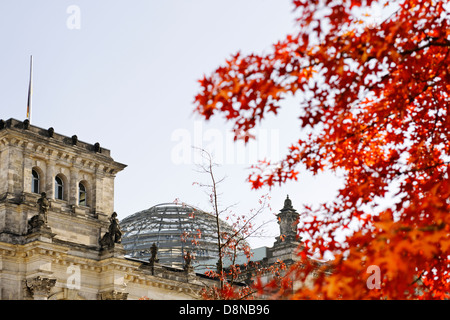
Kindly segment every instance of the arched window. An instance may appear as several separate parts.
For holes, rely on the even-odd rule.
[[[63,200],[64,198],[64,185],[63,181],[60,177],[56,176],[55,179],[55,199]]]
[[[85,186],[81,181],[79,184],[79,201],[78,201],[80,206],[87,206],[87,191]]]
[[[31,192],[35,193],[39,193],[40,191],[40,177],[37,171],[36,170],[32,170],[32,177]]]

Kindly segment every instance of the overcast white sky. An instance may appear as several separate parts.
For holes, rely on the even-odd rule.
[[[60,1],[30,1],[21,0],[0,2],[0,118],[25,120],[30,54],[34,59],[34,82],[32,124],[43,128],[54,127],[56,132],[69,136],[76,134],[80,140],[90,143],[100,142],[101,146],[110,149],[113,159],[129,166],[117,175],[115,183],[115,207],[120,219],[160,203],[171,202],[176,198],[210,212],[207,196],[199,187],[191,185],[195,181],[207,181],[205,177],[195,171],[194,155],[185,154],[191,144],[212,149],[223,163],[216,175],[228,177],[221,186],[223,205],[236,203],[235,212],[244,212],[256,207],[259,195],[270,192],[272,211],[267,211],[262,219],[272,219],[273,223],[267,228],[268,238],[251,241],[254,246],[265,245],[271,246],[279,230],[272,213],[277,213],[282,207],[287,193],[300,212],[302,204],[313,204],[334,198],[338,180],[330,174],[314,177],[302,174],[299,181],[269,190],[253,191],[245,180],[250,172],[248,168],[257,157],[280,157],[285,154],[288,145],[299,137],[298,120],[299,110],[294,100],[286,102],[280,115],[263,122],[256,132],[260,139],[254,148],[243,149],[228,142],[230,125],[218,118],[208,124],[193,114],[193,100],[199,88],[197,82],[203,75],[211,72],[236,51],[261,53],[270,50],[271,44],[281,39],[294,28],[291,0],[206,0]]]

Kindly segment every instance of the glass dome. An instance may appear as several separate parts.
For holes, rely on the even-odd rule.
[[[216,219],[213,215],[191,206],[184,204],[164,203],[136,213],[123,219],[120,223],[123,234],[122,243],[128,257],[148,261],[151,255],[150,249],[154,242],[158,248],[158,258],[160,264],[175,267],[183,267],[184,261],[183,256],[189,250],[194,256],[193,265],[196,270],[214,268],[218,259]],[[220,219],[221,232],[231,233],[232,228]]]

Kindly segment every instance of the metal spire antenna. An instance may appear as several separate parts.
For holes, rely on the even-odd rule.
[[[31,117],[32,99],[32,78],[33,62],[33,58],[31,54],[30,59],[30,75],[28,92],[27,111],[27,118],[31,124]]]

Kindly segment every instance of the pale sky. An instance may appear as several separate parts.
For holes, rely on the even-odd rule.
[[[207,182],[206,177],[196,172],[194,153],[189,155],[190,144],[211,149],[223,163],[216,176],[228,176],[221,186],[223,205],[236,204],[234,212],[244,212],[257,207],[259,195],[270,192],[272,211],[266,211],[260,219],[273,221],[266,229],[268,238],[249,241],[255,246],[265,245],[271,246],[279,229],[273,214],[280,210],[288,193],[298,212],[303,204],[314,204],[334,198],[339,181],[330,172],[315,178],[303,173],[298,181],[270,190],[253,191],[245,180],[250,172],[248,168],[256,158],[284,156],[289,144],[299,137],[299,108],[294,100],[285,102],[278,117],[271,117],[255,130],[260,140],[252,147],[245,149],[229,142],[229,126],[219,117],[208,123],[193,114],[193,99],[199,89],[197,80],[211,72],[234,53],[268,52],[273,44],[295,29],[291,0],[206,0],[60,1],[29,1],[21,0],[0,2],[0,118],[25,120],[30,56],[34,58],[32,124],[43,128],[54,127],[56,132],[68,136],[77,135],[79,140],[91,143],[99,142],[103,147],[110,149],[113,160],[129,165],[115,179],[115,208],[120,219],[160,203],[171,202],[177,198],[186,203],[210,212],[208,199],[204,192],[192,183],[196,181]]]

